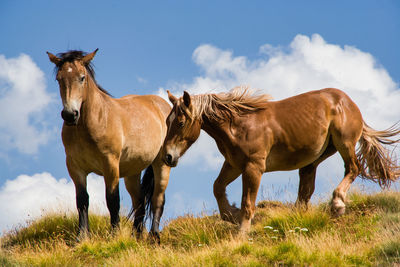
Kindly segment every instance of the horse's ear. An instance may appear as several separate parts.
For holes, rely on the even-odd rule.
[[[168,96],[169,99],[172,104],[175,105],[175,103],[176,103],[178,99],[173,95],[171,94],[169,90],[167,90]]]
[[[186,107],[190,107],[191,103],[191,99],[189,93],[186,91],[184,91],[184,93],[183,97],[184,103],[186,106]]]
[[[61,61],[62,60],[53,54],[49,52],[46,52],[48,56],[50,61],[54,63],[55,65],[59,65],[59,64]]]
[[[82,58],[82,62],[86,65],[90,63],[90,62],[94,57],[98,50],[98,47],[97,49],[93,51],[94,52],[88,54]]]

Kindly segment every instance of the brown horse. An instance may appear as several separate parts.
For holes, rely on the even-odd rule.
[[[64,121],[62,132],[62,138],[65,149],[67,167],[76,189],[76,200],[79,217],[79,231],[84,234],[89,230],[88,215],[89,197],[87,191],[86,176],[92,172],[104,176],[106,188],[106,200],[110,215],[111,224],[114,229],[119,223],[120,198],[119,193],[119,178],[124,177],[126,188],[132,199],[133,210],[135,214],[134,227],[138,236],[142,232],[145,209],[144,205],[145,197],[142,193],[140,179],[141,171],[148,167],[144,177],[144,182],[155,180],[152,200],[153,214],[152,233],[158,238],[159,220],[163,212],[164,194],[169,178],[170,167],[165,164],[161,157],[161,147],[167,131],[166,118],[171,109],[169,104],[160,97],[153,95],[130,95],[117,99],[113,98],[97,84],[91,61],[97,52],[97,48],[94,52],[87,54],[81,51],[71,51],[55,55],[48,53],[49,58],[56,66],[56,78],[59,84],[63,107],[61,114]]]
[[[391,144],[399,142],[388,139],[400,133],[400,131],[394,127],[384,131],[376,131],[366,125],[356,104],[343,92],[337,89],[325,89],[306,93],[278,101],[269,101],[269,95],[254,95],[246,89],[237,88],[228,93],[196,95],[190,96],[187,92],[179,99],[168,92],[169,98],[174,106],[167,120],[168,131],[163,148],[163,159],[171,168],[177,165],[178,160],[197,139],[202,129],[215,139],[219,150],[226,159],[219,175],[214,184],[214,192],[222,219],[240,224],[241,233],[249,230],[255,209],[255,202],[262,174],[267,172],[299,169],[300,183],[296,204],[306,206],[314,191],[316,168],[323,161],[338,151],[345,163],[345,175],[338,187],[334,190],[331,209],[334,215],[344,214],[346,194],[351,184],[358,175],[377,182],[384,188],[399,177],[400,170],[395,161],[390,158],[391,153],[380,144]],[[243,191],[241,209],[231,206],[226,196],[226,186],[236,179],[242,173]],[[356,154],[355,147],[357,142],[360,142],[360,149]]]

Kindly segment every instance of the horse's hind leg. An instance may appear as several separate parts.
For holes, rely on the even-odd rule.
[[[140,176],[141,178],[140,172],[139,174],[127,177],[124,177],[125,186],[127,190],[131,197],[132,203],[132,211],[134,215],[134,226],[133,226],[136,233],[136,237],[138,238],[140,237],[143,230],[143,222],[145,213],[145,209],[144,204],[142,200],[142,195],[140,188]]]
[[[296,206],[303,207],[307,208],[308,203],[314,191],[315,187],[315,182],[316,170],[319,164],[323,161],[337,152],[337,151],[332,142],[331,139],[327,147],[323,153],[317,160],[310,164],[300,169],[299,170],[299,175],[300,179],[298,193],[298,197],[295,204]]]
[[[167,187],[169,181],[170,167],[168,166],[162,161],[159,155],[152,165],[154,173],[154,190],[152,198],[152,205],[153,218],[150,233],[155,242],[160,243],[159,228],[160,220],[163,213],[165,201],[165,191]]]
[[[359,173],[358,164],[357,158],[355,152],[355,142],[348,142],[337,145],[335,145],[344,161],[345,165],[345,175],[343,179],[333,193],[332,205],[331,209],[334,216],[339,216],[345,213],[345,206],[346,194],[351,184],[355,179]]]
[[[87,190],[87,173],[85,173],[81,170],[76,167],[71,158],[67,156],[66,163],[69,174],[74,183],[76,192],[76,203],[78,211],[79,217],[79,226],[78,235],[86,235],[89,230],[88,212],[89,204],[89,196]]]
[[[234,223],[239,223],[240,221],[239,215],[240,211],[239,209],[230,205],[226,195],[226,187],[240,175],[241,171],[232,167],[230,164],[225,161],[221,170],[217,178],[214,183],[213,189],[214,195],[217,201],[220,213],[222,219]]]

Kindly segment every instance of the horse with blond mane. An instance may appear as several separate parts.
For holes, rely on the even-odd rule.
[[[96,83],[94,71],[91,62],[98,49],[88,54],[81,51],[70,51],[56,55],[48,53],[49,58],[56,66],[56,78],[59,84],[63,107],[61,114],[64,121],[62,132],[62,140],[65,148],[67,168],[76,188],[76,202],[79,215],[79,230],[80,234],[89,232],[88,210],[89,204],[89,196],[87,192],[87,175],[92,172],[104,176],[106,188],[106,200],[110,215],[111,226],[115,229],[119,224],[120,197],[119,192],[119,178],[124,176],[125,186],[131,197],[133,209],[135,214],[134,229],[139,237],[142,231],[145,212],[145,202],[152,202],[153,223],[150,233],[159,241],[159,221],[163,211],[165,190],[168,183],[170,168],[162,160],[160,150],[167,131],[166,118],[171,109],[169,104],[160,97],[153,95],[129,95],[118,99],[111,97],[109,93]],[[143,195],[141,181],[141,171],[147,168],[143,180],[154,180],[154,192],[153,196]]]
[[[197,139],[202,129],[215,139],[218,148],[225,158],[222,168],[214,184],[214,193],[222,219],[240,224],[240,231],[245,233],[249,230],[255,210],[255,202],[262,174],[268,172],[299,169],[300,180],[296,205],[306,207],[314,191],[317,165],[338,151],[344,161],[345,171],[343,179],[333,193],[331,208],[333,214],[337,216],[342,215],[345,211],[346,194],[351,184],[357,176],[371,180],[386,188],[400,176],[400,170],[395,160],[391,158],[391,152],[381,144],[396,144],[399,140],[389,139],[400,133],[395,126],[383,131],[375,131],[365,123],[357,106],[344,92],[331,88],[308,92],[279,101],[270,101],[270,95],[255,95],[246,89],[236,88],[228,93],[214,94],[190,95],[185,91],[182,97],[178,99],[168,91],[168,95],[173,107],[167,119],[168,130],[163,149],[163,159],[168,166],[175,167],[179,159]],[[226,187],[240,175],[242,175],[243,187],[241,209],[230,205],[226,195]],[[358,141],[360,145],[358,153],[355,148]]]

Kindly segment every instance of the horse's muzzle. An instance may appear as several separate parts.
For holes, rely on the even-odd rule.
[[[62,117],[66,124],[66,125],[71,126],[76,125],[78,121],[79,117],[79,111],[76,110],[70,111],[64,109],[61,113],[61,117]]]
[[[170,167],[176,167],[178,162],[178,158],[174,158],[171,154],[166,154],[164,158],[164,160],[165,164],[169,166]]]

